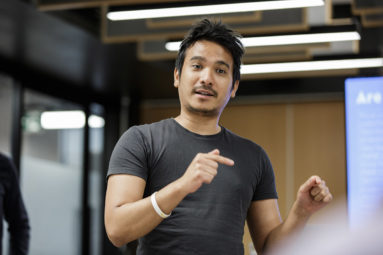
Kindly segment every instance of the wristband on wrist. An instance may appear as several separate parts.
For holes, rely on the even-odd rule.
[[[155,196],[157,192],[154,192],[151,196],[151,202],[154,209],[159,216],[164,219],[170,216],[171,214],[172,213],[168,214],[165,214],[159,207],[157,203],[156,198]]]

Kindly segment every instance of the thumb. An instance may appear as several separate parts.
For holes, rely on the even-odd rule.
[[[211,151],[207,154],[219,155],[220,153],[218,149],[215,149]]]
[[[304,192],[309,192],[311,188],[321,183],[321,181],[320,177],[316,176],[311,176],[301,187],[301,191]]]

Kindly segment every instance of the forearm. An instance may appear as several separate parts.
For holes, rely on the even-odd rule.
[[[145,235],[154,229],[163,220],[155,211],[151,202],[150,197],[146,197],[135,202],[125,204],[115,207],[107,213],[105,215],[106,228],[109,237],[113,244],[117,246],[121,246]],[[182,183],[178,180],[171,183],[156,193],[156,201],[160,208],[164,213],[169,214],[183,199],[188,194],[182,187]]]
[[[305,226],[311,215],[320,209],[332,200],[332,196],[324,181],[317,176],[312,176],[302,185],[300,187],[297,194],[297,199],[294,203],[286,219],[283,223],[278,222],[273,216],[277,210],[272,205],[274,204],[266,201],[256,202],[251,208],[248,218],[248,222],[250,221],[250,225],[253,232],[253,238],[255,247],[257,247],[257,251],[262,252],[278,244],[286,238],[299,233]]]
[[[286,238],[299,233],[303,229],[310,217],[310,215],[303,211],[299,210],[299,207],[296,202],[295,202],[287,217],[285,221],[271,231],[265,241],[264,248],[263,250],[267,250],[267,249],[276,245]]]
[[[26,225],[21,227],[18,231],[10,234],[11,237],[10,240],[11,245],[10,246],[11,254],[18,255],[24,255],[28,254],[29,246],[29,241],[30,237],[29,233],[30,229],[29,230],[29,225]]]
[[[12,182],[10,186],[11,187],[7,195],[8,199],[5,200],[4,207],[4,216],[8,223],[8,227],[10,236],[10,248],[11,254],[16,255],[24,255],[28,254],[30,235],[30,227],[28,215],[23,201],[19,186],[18,181],[15,175],[12,175]]]

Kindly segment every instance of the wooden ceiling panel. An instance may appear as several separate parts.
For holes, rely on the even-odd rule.
[[[322,44],[302,45],[281,46],[261,47],[253,47],[247,48],[245,54],[243,58],[243,63],[258,63],[267,62],[284,61],[301,60],[305,60],[311,58],[308,54],[309,49],[316,48],[328,48],[331,46],[327,43],[320,43]],[[152,41],[142,41],[138,43],[137,54],[138,58],[143,61],[164,60],[166,59],[171,60],[175,60],[177,53],[173,51],[171,52],[165,49],[166,40],[154,40]]]
[[[75,9],[90,8],[106,6],[117,6],[122,5],[127,6],[125,5],[152,4],[163,3],[163,0],[37,0],[37,6],[39,10],[44,11],[66,10]],[[184,2],[187,0],[168,0],[165,2]]]
[[[379,27],[383,26],[383,11],[382,9],[382,13],[372,14],[368,14],[362,15],[362,23],[364,27]]]
[[[352,5],[352,7],[353,13],[358,15],[365,14],[372,14],[383,13],[383,1],[381,0],[353,0]]]
[[[262,63],[279,62],[284,62],[301,61],[310,60],[311,58],[310,53],[309,55],[307,50],[300,49],[302,50],[293,50],[285,52],[265,53],[260,52],[258,53],[246,53],[244,57],[243,58],[243,63],[246,64]]]
[[[187,26],[189,27],[195,22],[196,18],[194,17],[195,18],[188,16],[184,17],[180,17],[151,19],[147,19],[146,22],[147,27],[151,29],[169,27],[183,27]],[[262,12],[249,12],[247,13],[243,13],[239,15],[235,13],[223,15],[210,15],[219,19],[223,22],[230,24],[237,24],[253,22],[260,22],[262,18]]]
[[[184,34],[190,29],[190,25],[170,27],[152,28],[148,27],[145,20],[135,20],[113,21],[104,18],[103,35],[103,42],[128,42],[140,40],[167,39],[176,39],[183,38]],[[243,35],[249,34],[282,32],[295,31],[305,31],[308,27],[304,9],[287,9],[285,10],[264,11],[261,16],[262,18],[258,21],[248,21],[227,23],[234,29]],[[225,18],[227,15],[219,15],[219,17]],[[200,16],[194,18],[199,20]],[[244,14],[237,14],[240,17]],[[228,16],[232,18],[234,16],[230,15]]]

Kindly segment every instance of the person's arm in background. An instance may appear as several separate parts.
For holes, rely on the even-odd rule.
[[[7,176],[9,176],[7,188],[6,193],[4,199],[4,217],[8,224],[8,229],[10,236],[10,250],[12,255],[24,255],[28,254],[30,237],[30,228],[29,221],[26,209],[23,201],[18,179],[16,174],[16,170],[14,165],[8,158],[4,158],[3,166],[5,171],[7,171]]]
[[[312,176],[301,186],[298,192],[296,201],[294,203],[285,221],[281,222],[278,206],[275,199],[256,201],[252,203],[248,213],[247,219],[249,230],[253,240],[254,246],[259,254],[265,251],[269,247],[273,246],[290,235],[295,233],[303,228],[312,214],[319,210],[332,200],[332,196],[324,181],[317,176]]]

